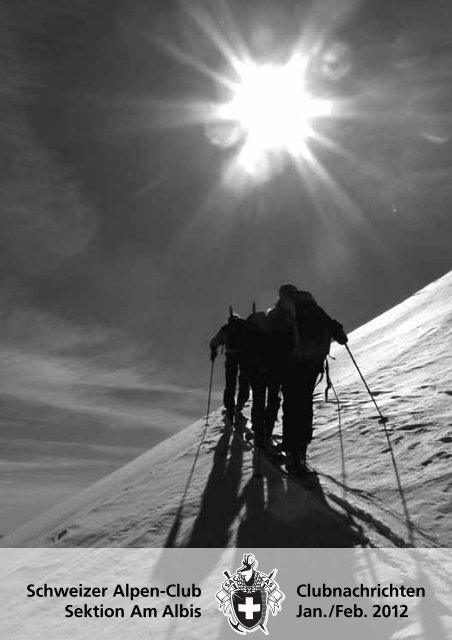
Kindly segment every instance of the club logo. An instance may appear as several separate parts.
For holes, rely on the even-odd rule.
[[[252,553],[243,555],[242,566],[231,576],[228,571],[223,571],[228,579],[222,583],[221,590],[216,593],[216,598],[219,602],[219,608],[228,619],[231,626],[238,634],[245,634],[260,629],[268,636],[267,621],[269,609],[274,617],[281,608],[281,604],[286,596],[279,590],[279,586],[274,580],[277,570],[275,569],[268,575],[256,570],[258,563]]]

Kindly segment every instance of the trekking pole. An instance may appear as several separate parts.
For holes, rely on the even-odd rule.
[[[400,477],[397,466],[393,449],[388,430],[386,425],[389,419],[389,418],[383,415],[366,381],[360,369],[347,344],[345,346],[373,402],[380,416],[379,423],[383,425],[391,456],[400,496],[404,512],[409,534],[410,543],[414,546],[413,525],[409,513],[407,504],[403,490]]]
[[[213,379],[214,367],[214,360],[212,360],[211,365],[210,377],[209,384],[208,397],[207,410],[205,427],[209,426],[208,425],[209,416],[210,412],[211,396]]]

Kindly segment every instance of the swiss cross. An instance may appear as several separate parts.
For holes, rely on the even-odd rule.
[[[245,604],[239,604],[237,609],[241,612],[245,612],[245,619],[252,619],[254,613],[260,611],[260,604],[253,604],[253,598],[247,597],[245,600]]]

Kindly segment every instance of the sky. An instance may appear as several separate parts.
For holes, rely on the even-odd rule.
[[[308,2],[217,1],[191,2],[125,0],[121,2],[19,0],[2,3],[0,47],[1,227],[1,419],[0,504],[7,507],[0,532],[87,484],[193,420],[205,411],[209,370],[207,342],[225,320],[229,305],[246,316],[255,300],[260,310],[273,305],[279,285],[288,281],[313,292],[321,305],[351,331],[450,270],[451,222],[451,44],[452,9],[447,2],[328,0]],[[308,141],[309,155],[295,162],[283,154],[272,161],[263,175],[250,176],[236,167],[240,142],[209,120],[211,105],[223,102],[235,77],[231,61],[245,52],[257,63],[284,63],[294,50],[307,59],[306,80],[311,92],[332,102],[332,116],[315,123],[318,136]],[[216,367],[216,400],[221,389],[221,368]]]

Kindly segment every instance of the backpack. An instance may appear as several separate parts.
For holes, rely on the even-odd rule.
[[[233,352],[240,352],[243,348],[246,336],[246,323],[244,319],[234,314],[229,317],[227,325],[225,324],[227,336],[225,342],[226,351]]]
[[[265,312],[254,312],[245,320],[245,339],[242,352],[244,361],[248,369],[253,373],[266,373],[269,367],[268,358],[268,336],[265,331],[265,322],[266,316]]]
[[[298,291],[293,297],[293,305],[291,310],[292,328],[292,342],[291,357],[298,360],[319,373],[324,372],[325,362],[329,353],[334,330],[333,325],[334,321],[319,307],[311,294],[305,291]]]

